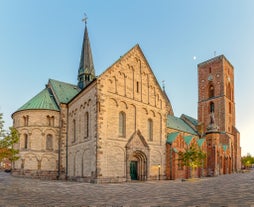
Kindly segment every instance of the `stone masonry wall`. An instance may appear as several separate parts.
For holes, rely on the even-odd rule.
[[[98,140],[98,151],[97,158],[98,180],[109,180],[117,177],[119,181],[128,179],[129,173],[129,164],[132,154],[127,151],[127,145],[131,140],[134,134],[139,130],[145,141],[145,143],[137,138],[137,148],[144,154],[147,164],[146,175],[148,179],[158,179],[158,165],[160,165],[161,177],[165,177],[165,145],[166,113],[167,115],[166,106],[167,104],[163,93],[158,83],[138,46],[136,46],[103,73],[98,79],[98,95],[99,99],[98,130],[99,135]],[[124,113],[126,120],[124,134],[119,133],[119,113]],[[148,123],[149,119],[152,123],[152,136],[149,138]],[[149,153],[146,151],[149,147]]]
[[[18,175],[32,177],[46,177],[49,179],[56,179],[58,175],[58,155],[59,125],[59,112],[55,111],[47,110],[26,110],[24,111],[20,111],[13,114],[13,118],[14,122],[13,125],[18,131],[20,135],[19,143],[15,147],[20,151],[19,153],[20,159],[15,162],[14,167],[13,174]],[[47,142],[48,137],[51,137],[49,142]]]
[[[82,181],[83,180],[89,182],[94,182],[96,175],[96,157],[97,125],[97,103],[96,80],[84,90],[69,104],[68,117],[68,178]]]

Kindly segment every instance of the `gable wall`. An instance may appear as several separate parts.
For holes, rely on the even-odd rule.
[[[98,79],[99,114],[98,122],[99,144],[99,149],[97,157],[98,161],[98,174],[101,179],[111,177],[117,177],[125,179],[128,175],[126,174],[128,166],[126,162],[127,159],[126,146],[132,135],[139,129],[148,144],[150,149],[149,160],[150,164],[148,169],[151,179],[157,179],[158,173],[158,164],[164,167],[165,157],[165,140],[166,118],[167,111],[166,108],[166,101],[160,88],[151,70],[138,46],[136,46],[129,52],[102,74]],[[119,134],[119,112],[124,112],[126,116],[126,128],[125,137]],[[153,123],[153,140],[149,140],[148,135],[148,119],[151,119]],[[161,174],[164,174],[164,169],[161,169]]]

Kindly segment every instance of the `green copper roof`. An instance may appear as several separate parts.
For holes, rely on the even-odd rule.
[[[195,126],[199,125],[198,124],[198,120],[194,118],[184,114],[181,115],[186,118],[188,120]]]
[[[170,144],[172,144],[176,138],[179,133],[180,132],[173,132],[167,135],[167,141],[166,142]]]
[[[57,100],[61,103],[67,103],[75,96],[80,92],[80,89],[75,85],[74,85],[67,83],[58,81],[51,79],[49,80],[49,84],[52,88],[53,92],[56,97]]]
[[[192,140],[194,137],[192,136],[184,136],[184,140],[187,145],[189,145]]]
[[[225,152],[228,148],[228,145],[223,145],[223,149]]]
[[[195,135],[197,135],[197,133],[185,122],[181,119],[171,115],[168,115],[167,118],[167,127],[170,128],[175,129],[180,131],[189,133]]]
[[[202,138],[197,141],[199,147],[201,147],[203,144],[205,140],[205,138]]]
[[[38,94],[21,107],[16,111],[28,110],[35,109],[39,109],[52,110],[59,111],[59,109],[54,99],[52,94],[50,92],[48,88],[46,88],[43,90]]]

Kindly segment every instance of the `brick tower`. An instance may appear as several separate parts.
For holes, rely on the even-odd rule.
[[[198,65],[198,88],[199,92],[198,99],[198,119],[199,123],[202,123],[201,132],[206,138],[208,146],[207,153],[207,166],[208,174],[214,175],[232,173],[230,172],[238,170],[240,161],[240,136],[238,131],[235,127],[235,113],[234,90],[234,68],[230,62],[226,59],[224,55],[220,55]]]

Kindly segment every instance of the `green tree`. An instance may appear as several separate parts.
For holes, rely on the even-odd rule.
[[[1,139],[5,136],[5,132],[3,127],[4,127],[3,115],[4,114],[0,113],[0,139]]]
[[[11,127],[9,129],[10,131],[5,135],[3,139],[0,140],[0,162],[5,158],[9,159],[11,162],[13,167],[14,160],[15,161],[19,159],[20,158],[16,155],[20,152],[18,151],[20,150],[14,149],[14,145],[19,141],[19,136],[18,132],[15,128]]]
[[[241,160],[244,167],[248,169],[249,168],[253,165],[251,164],[254,164],[254,156],[253,158],[249,152],[247,155],[242,157]]]
[[[179,160],[181,160],[182,164],[190,169],[190,177],[192,177],[192,170],[198,167],[203,167],[204,161],[206,157],[206,153],[203,152],[200,147],[196,147],[198,146],[192,144],[190,147],[184,149],[186,150],[180,154],[179,155]]]

